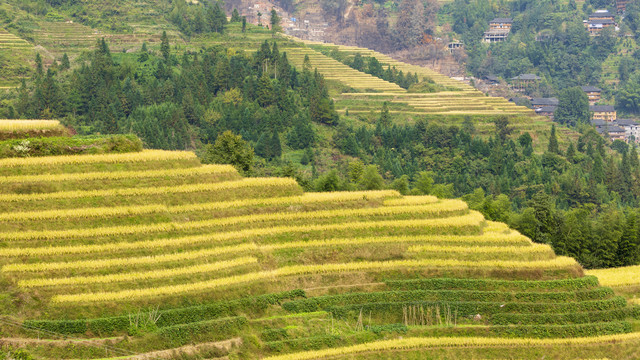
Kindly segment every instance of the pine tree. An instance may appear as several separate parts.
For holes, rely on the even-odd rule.
[[[389,112],[388,103],[385,101],[383,104],[379,120],[380,123],[382,128],[389,128],[391,125],[391,118]]]
[[[42,57],[41,57],[40,53],[36,53],[35,61],[36,65],[36,76],[37,78],[41,78],[43,75],[44,74]]]
[[[60,67],[62,70],[66,70],[70,69],[70,61],[68,56],[67,53],[64,53],[62,57]]]
[[[170,46],[168,38],[166,31],[163,31],[163,33],[161,39],[161,53],[164,59],[168,62],[170,54]]]
[[[242,33],[245,33],[246,31],[246,24],[247,26],[246,16],[242,16]]]
[[[573,162],[576,154],[575,148],[573,143],[570,143],[569,147],[568,147],[566,155],[566,159],[571,162]]]
[[[635,264],[638,257],[637,250],[638,230],[636,222],[636,217],[634,213],[630,213],[627,217],[627,219],[622,236],[619,242],[616,254],[617,266],[627,266]]]
[[[279,135],[277,131],[273,131],[273,133],[270,142],[270,158],[275,158],[279,159],[281,157],[282,153],[282,148],[280,139]]]
[[[558,140],[557,140],[555,124],[553,124],[551,129],[550,138],[548,146],[548,152],[556,154],[559,154]]]
[[[356,53],[353,60],[352,65],[353,68],[359,71],[363,71],[364,66],[364,62],[360,53]]]
[[[242,19],[241,18],[237,9],[238,8],[234,8],[232,12],[232,14],[230,22],[241,22]]]
[[[275,34],[281,30],[280,24],[281,20],[279,16],[277,14],[276,10],[272,8],[271,11],[271,16],[270,21],[271,27],[272,37],[275,37]]]
[[[593,158],[593,166],[591,174],[593,180],[597,183],[602,183],[605,179],[605,173],[603,160],[599,153],[595,151]]]

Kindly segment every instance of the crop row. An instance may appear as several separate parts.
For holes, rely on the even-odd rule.
[[[640,340],[640,332],[633,333],[580,337],[539,339],[534,338],[480,337],[417,337],[378,341],[338,348],[332,348],[265,357],[264,360],[299,360],[320,359],[368,352],[370,353],[391,351],[412,350],[427,348],[458,348],[481,347],[522,347],[573,346],[599,344],[614,344],[624,342]]]
[[[190,275],[202,273],[210,273],[234,267],[257,263],[257,259],[253,257],[243,257],[230,260],[207,263],[184,267],[161,269],[156,269],[149,271],[130,272],[124,273],[120,272],[106,275],[88,276],[80,276],[57,278],[39,278],[19,281],[18,285],[24,288],[54,286],[111,283],[129,281],[145,280],[171,278],[178,276]]]
[[[2,268],[2,272],[39,272],[43,271],[81,269],[99,269],[116,267],[128,265],[155,264],[185,260],[201,259],[213,255],[236,253],[241,253],[249,251],[268,251],[286,249],[304,249],[317,247],[346,246],[355,246],[369,244],[391,243],[396,244],[403,243],[443,240],[437,237],[417,236],[415,237],[388,237],[348,238],[312,241],[298,241],[260,246],[252,243],[206,249],[153,256],[131,257],[121,257],[113,259],[96,260],[82,260],[70,262],[52,262],[21,264],[9,264]],[[184,268],[174,269],[170,271],[140,272],[102,276],[91,276],[69,277],[54,279],[40,279],[20,281],[19,285],[27,287],[61,285],[87,283],[104,283],[153,278],[162,278],[177,274],[191,274],[215,271],[215,267],[210,268],[194,266]],[[441,253],[435,251],[431,254],[443,256],[452,254],[446,247],[442,247]],[[466,252],[471,254],[475,251],[473,247]],[[523,246],[521,252],[526,252],[528,246]],[[442,239],[452,238],[446,236]]]
[[[313,193],[305,193],[300,196],[248,199],[202,203],[196,203],[172,206],[157,204],[129,206],[91,208],[79,208],[64,210],[47,210],[23,212],[0,213],[0,221],[25,220],[37,220],[52,219],[105,217],[140,214],[165,213],[176,214],[190,212],[211,211],[254,206],[285,205],[299,205],[328,202],[333,203],[340,203],[361,200],[374,200],[400,196],[398,192],[391,190],[379,190],[381,191],[355,192]]]
[[[311,231],[351,229],[355,224],[320,225],[308,225],[271,228],[249,229],[245,230],[174,238],[169,238],[132,242],[120,242],[101,244],[47,247],[15,248],[0,248],[0,256],[5,257],[40,256],[52,256],[64,254],[100,254],[112,252],[141,249],[154,249],[213,243],[217,243],[228,240],[241,239],[247,240],[253,237],[291,233],[302,233]],[[482,243],[495,243],[522,244],[524,248],[531,244],[527,238],[517,233],[513,233],[509,235],[499,234],[469,235],[431,235],[370,237],[339,238],[315,241],[302,241],[279,244],[263,245],[263,248],[274,250],[292,246],[307,247],[338,245],[351,245],[385,243],[405,243],[420,242],[451,243],[475,245]],[[378,222],[356,224],[368,224],[372,227],[378,226]],[[355,227],[362,229],[365,227],[357,226]]]
[[[571,291],[587,289],[599,286],[598,279],[594,276],[586,276],[579,278],[537,281],[539,280],[506,280],[484,279],[433,278],[398,280],[386,280],[385,283],[389,288],[397,290],[414,290],[418,289],[429,290],[439,290],[448,289],[488,291],[494,290],[503,291]]]
[[[326,310],[338,317],[350,316],[361,311],[367,313],[371,312],[377,316],[384,316],[392,321],[401,321],[403,309],[410,306],[426,308],[449,307],[461,317],[470,317],[480,314],[485,317],[503,313],[518,313],[522,314],[553,313],[585,312],[609,310],[627,307],[625,299],[619,296],[601,300],[593,300],[577,302],[547,303],[510,302],[468,301],[434,301],[426,300],[414,301],[380,302],[356,304],[338,305],[330,307]]]
[[[0,184],[15,183],[58,182],[81,181],[104,180],[139,179],[161,177],[178,177],[211,174],[226,174],[237,173],[234,167],[227,165],[204,165],[196,167],[172,169],[151,170],[139,171],[123,171],[101,172],[75,173],[31,175],[6,176],[0,177]]]
[[[481,246],[475,245],[455,246],[431,245],[418,245],[409,247],[406,252],[415,254],[419,256],[428,256],[434,253],[441,255],[448,254],[453,256],[456,255],[471,253],[471,254],[504,255],[518,256],[519,255],[530,255],[542,258],[547,257],[553,257],[554,253],[550,246],[542,244],[532,244],[529,246],[507,246],[503,245],[495,246]]]
[[[241,180],[228,181],[217,183],[210,183],[188,184],[176,186],[130,188],[109,189],[84,191],[70,191],[47,193],[21,194],[0,194],[0,202],[38,201],[56,199],[72,199],[83,198],[106,197],[138,196],[157,195],[171,193],[175,194],[184,193],[192,193],[209,191],[224,190],[248,187],[262,187],[293,186],[298,184],[292,178],[245,178]]]
[[[599,287],[592,290],[563,292],[514,292],[463,290],[422,290],[351,293],[321,296],[287,302],[283,304],[283,308],[288,311],[297,313],[302,312],[312,312],[320,310],[325,310],[333,306],[349,305],[396,302],[426,301],[467,302],[501,302],[505,304],[510,303],[552,303],[556,305],[560,303],[605,299],[615,295],[610,288]]]
[[[400,198],[393,199],[389,199],[384,201],[384,205],[389,206],[413,205],[421,205],[434,203],[438,201],[438,197],[427,195],[423,196],[404,196]]]
[[[300,213],[282,213],[235,217],[188,222],[169,222],[145,225],[132,225],[108,227],[63,230],[10,232],[0,233],[0,240],[45,240],[127,235],[138,234],[145,234],[161,232],[196,230],[219,226],[225,226],[244,223],[251,224],[262,221],[331,218],[335,217],[396,214],[431,214],[441,212],[437,208],[433,210],[409,207],[396,210],[392,207],[381,207],[379,208],[320,211]],[[480,213],[471,212],[466,215],[443,218],[427,219],[395,220],[379,221],[377,226],[386,227],[392,226],[409,227],[454,228],[468,226],[478,226],[484,219]],[[363,222],[355,222],[350,224],[353,228],[376,226],[377,223]],[[312,225],[306,227],[309,229],[330,230],[333,224]],[[281,231],[282,227],[273,227],[270,231],[275,232]],[[282,185],[288,185],[285,181],[281,181]],[[271,185],[281,185],[276,182]],[[450,205],[443,205],[444,209]],[[285,180],[296,181],[291,179],[281,179]]]
[[[573,259],[565,257],[560,257],[551,260],[524,262],[512,261],[481,261],[437,260],[410,260],[354,262],[348,263],[332,263],[316,265],[295,265],[268,271],[256,272],[216,279],[198,282],[149,288],[142,288],[119,291],[58,295],[53,297],[52,301],[58,303],[92,302],[133,300],[158,296],[172,295],[216,289],[223,287],[288,276],[296,276],[314,274],[325,274],[361,271],[380,271],[400,269],[425,269],[460,268],[483,269],[513,269],[517,270],[526,269],[551,270],[562,269],[577,265]]]
[[[128,257],[120,257],[113,259],[103,259],[81,260],[70,262],[50,262],[19,264],[15,263],[6,265],[2,268],[2,272],[31,272],[57,270],[105,268],[129,265],[150,264],[183,260],[191,260],[224,253],[239,253],[247,251],[268,251],[284,249],[298,249],[320,247],[326,247],[342,245],[358,245],[388,243],[396,244],[431,241],[447,241],[476,242],[483,236],[394,236],[388,237],[341,238],[312,241],[297,241],[264,245],[257,245],[253,243],[248,243],[190,251],[183,251],[173,254],[164,254],[156,256]],[[193,244],[207,236],[201,237],[189,237],[174,239],[164,239],[172,246],[179,246],[179,244]],[[520,247],[521,251],[526,252],[529,246],[524,245]],[[443,253],[450,254],[448,247],[442,247]],[[473,253],[477,247],[469,247],[467,252]],[[42,249],[53,249],[49,247]],[[151,246],[155,248],[160,246]],[[102,245],[107,247],[110,245]]]
[[[57,128],[61,126],[60,122],[56,120],[0,120],[0,131],[5,132],[25,131],[32,130],[49,130]]]
[[[2,272],[36,272],[60,270],[85,269],[102,269],[125,266],[134,265],[156,264],[169,262],[207,258],[224,254],[239,253],[257,250],[257,246],[252,243],[221,247],[217,247],[191,251],[165,254],[153,256],[127,257],[123,257],[104,259],[99,259],[81,260],[66,262],[49,262],[22,264],[10,264],[3,266]],[[57,279],[64,282],[68,280]]]
[[[110,154],[72,155],[23,158],[12,158],[0,159],[0,168],[9,167],[44,165],[50,166],[68,164],[114,163],[155,161],[164,160],[178,160],[197,159],[196,155],[192,152],[182,151],[145,150],[141,152]]]
[[[590,275],[597,276],[603,286],[629,286],[640,285],[640,265],[631,266],[606,269],[592,270],[586,271]]]
[[[250,314],[260,313],[272,305],[276,305],[286,300],[305,296],[305,292],[299,289],[289,291],[248,297],[227,301],[218,301],[199,305],[166,309],[157,311],[158,319],[155,325],[161,328],[170,326],[204,321],[222,317],[235,316],[239,313]],[[64,320],[28,320],[23,323],[26,327],[39,329],[64,334],[84,334],[88,331],[101,336],[115,335],[119,332],[125,332],[129,329],[130,323],[129,315],[86,319]]]
[[[640,307],[636,306],[599,311],[579,312],[560,313],[562,314],[552,313],[518,314],[505,313],[492,315],[490,320],[492,324],[499,325],[530,324],[542,325],[551,324],[566,324],[570,323],[574,324],[599,322],[622,321],[631,318],[636,319],[640,319]]]

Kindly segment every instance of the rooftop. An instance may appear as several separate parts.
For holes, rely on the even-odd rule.
[[[513,19],[511,18],[494,18],[494,19],[489,22],[492,23],[512,23],[513,21]]]
[[[614,123],[620,126],[634,126],[640,125],[635,120],[631,119],[617,119]]]
[[[606,9],[600,9],[598,10],[597,10],[593,13],[589,15],[590,19],[592,17],[596,17],[611,16],[611,17],[615,16]]]
[[[551,98],[533,98],[531,101],[532,105],[551,106],[559,105],[558,104],[559,102],[557,98],[553,97]]]
[[[603,19],[601,20],[589,20],[588,23],[590,25],[603,25],[607,24],[612,25],[616,23],[612,20],[608,19]]]
[[[557,107],[558,106],[544,106],[537,109],[536,110],[537,113],[554,113]]]
[[[538,80],[542,79],[538,76],[533,74],[523,74],[510,78],[513,80]]]
[[[601,92],[602,90],[600,88],[593,86],[581,86],[581,89],[585,92]]]
[[[591,105],[588,109],[592,112],[614,112],[615,110],[614,106],[608,105]]]

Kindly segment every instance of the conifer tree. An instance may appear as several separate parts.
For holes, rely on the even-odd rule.
[[[170,52],[170,46],[168,38],[166,31],[163,31],[163,33],[161,39],[161,53],[166,62],[167,61],[169,60]]]
[[[64,53],[61,60],[60,67],[62,70],[66,70],[70,69],[70,61],[68,56],[67,53]]]
[[[550,138],[548,146],[548,152],[556,154],[559,154],[558,140],[557,140],[555,123],[553,124],[551,129]]]

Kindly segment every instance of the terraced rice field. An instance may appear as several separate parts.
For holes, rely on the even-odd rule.
[[[385,101],[390,103],[392,114],[425,115],[534,115],[530,109],[516,105],[503,98],[486,97],[483,93],[463,82],[455,80],[425,67],[417,66],[401,62],[381,53],[368,49],[356,47],[321,43],[309,41],[301,41],[307,47],[296,47],[282,48],[296,67],[302,68],[302,63],[305,55],[309,56],[312,68],[317,68],[327,79],[336,80],[360,91],[355,93],[342,93],[336,100],[336,108],[340,113],[358,114],[379,111]],[[416,73],[422,78],[428,78],[450,90],[433,93],[409,93],[397,85],[358,71],[315,50],[314,48],[336,50],[350,55],[358,53],[364,56],[374,56],[381,62],[384,68],[391,66],[406,73]]]
[[[22,78],[26,78],[30,76],[32,70],[31,65],[35,56],[34,46],[27,41],[13,34],[8,32],[4,29],[0,27],[0,51],[4,56],[3,58],[6,62],[2,65],[7,67],[3,71],[4,76],[0,79],[0,92],[8,91],[18,86]]]
[[[161,39],[162,31],[166,30],[172,44],[182,45],[186,44],[178,32],[167,26],[155,25],[135,25],[133,34],[117,34],[91,28],[82,24],[66,22],[41,22],[39,28],[35,30],[33,35],[35,43],[46,48],[48,52],[58,58],[65,52],[72,57],[84,51],[95,48],[98,39],[105,38],[108,42],[111,50],[116,52],[134,50],[138,50],[144,41],[150,45],[159,44]]]
[[[300,69],[302,68],[305,56],[309,57],[311,67],[318,70],[326,79],[339,81],[352,88],[362,90],[373,90],[382,91],[390,93],[405,93],[406,91],[396,84],[388,82],[373,76],[356,70],[316,51],[307,47],[295,47],[286,49],[287,55],[290,62]]]
[[[21,138],[27,136],[63,136],[69,133],[68,132],[65,127],[61,125],[59,121],[55,120],[12,120],[0,119],[0,140],[15,138]]]
[[[15,50],[19,51],[23,49],[33,49],[33,45],[27,41],[12,34],[3,29],[0,29],[0,50]]]
[[[24,300],[3,311],[26,327],[11,335],[26,339],[44,336],[33,329],[80,338],[111,338],[109,350],[76,344],[72,349],[45,342],[33,347],[33,353],[55,358],[95,358],[169,349],[195,343],[214,342],[251,334],[253,343],[221,351],[223,355],[237,351],[279,359],[322,358],[330,356],[446,346],[527,346],[588,342],[580,337],[596,335],[627,341],[636,338],[631,324],[640,311],[590,276],[585,277],[574,259],[556,256],[547,245],[536,244],[503,224],[488,221],[458,200],[441,200],[431,196],[402,196],[394,190],[304,194],[294,180],[283,178],[243,178],[229,165],[200,165],[193,153],[155,150],[137,153],[13,159],[0,160],[0,279],[7,284],[1,295]]]

